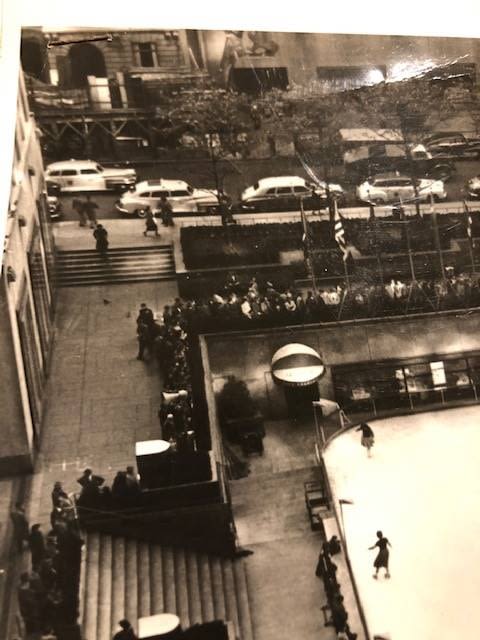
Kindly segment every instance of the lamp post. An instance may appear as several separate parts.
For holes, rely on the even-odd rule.
[[[348,551],[345,528],[343,508],[344,505],[355,505],[353,500],[340,498],[339,501],[341,526],[342,528],[343,543],[345,555],[345,559],[350,577],[355,596],[358,606],[358,610],[365,634],[366,639],[370,640],[371,638],[367,625],[365,616],[352,568]]]

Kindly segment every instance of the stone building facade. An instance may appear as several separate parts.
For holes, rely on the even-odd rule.
[[[22,76],[19,83],[11,193],[6,222],[0,298],[0,355],[2,363],[0,370],[0,476],[28,471],[32,468],[36,447],[40,437],[45,395],[44,390],[47,378],[53,337],[53,319],[55,295],[54,276],[54,249],[46,197],[43,162],[35,122],[29,113],[24,81]]]

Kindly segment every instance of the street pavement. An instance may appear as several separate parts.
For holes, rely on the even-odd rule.
[[[225,176],[225,189],[234,200],[238,200],[240,194],[243,189],[263,177],[274,175],[296,175],[307,177],[303,169],[296,167],[290,167],[281,162],[278,167],[275,160],[269,163],[253,164],[251,170],[247,175],[242,164],[242,172],[232,171]],[[200,163],[198,163],[199,176],[192,175],[192,167],[186,175],[173,163],[168,165],[161,164],[138,167],[139,180],[158,178],[175,178],[185,180],[196,187],[216,188],[212,175],[203,176]],[[446,184],[449,202],[462,201],[465,197],[465,183],[472,177],[480,172],[480,161],[463,161],[456,163],[457,172]],[[99,206],[97,213],[98,219],[122,219],[121,215],[116,211],[114,204],[119,197],[119,193],[96,193],[93,198]],[[73,194],[66,194],[61,197],[64,213],[63,220],[77,220],[78,216],[72,207]],[[346,207],[361,208],[355,197],[355,186],[344,183],[340,176],[339,181],[347,190]]]

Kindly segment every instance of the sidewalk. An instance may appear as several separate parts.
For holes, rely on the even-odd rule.
[[[110,484],[118,470],[135,464],[135,441],[159,437],[157,412],[160,402],[162,383],[156,364],[137,360],[136,318],[140,302],[145,302],[154,311],[161,311],[164,305],[172,302],[177,293],[176,282],[162,282],[59,289],[55,325],[55,342],[46,392],[47,401],[35,470],[32,476],[1,480],[0,517],[0,604],[3,614],[0,626],[0,637],[9,640],[18,637],[15,620],[18,604],[16,597],[19,575],[30,567],[30,554],[26,550],[21,556],[12,552],[12,537],[9,513],[18,496],[25,494],[29,524],[40,523],[45,534],[50,529],[51,491],[55,481],[61,481],[69,494],[80,488],[76,481],[86,467],[90,467]]]

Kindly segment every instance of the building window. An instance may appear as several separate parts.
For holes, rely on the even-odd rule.
[[[158,59],[157,54],[156,47],[155,43],[147,42],[143,43],[134,43],[133,48],[135,60],[135,65],[142,67],[154,67],[158,66]]]

